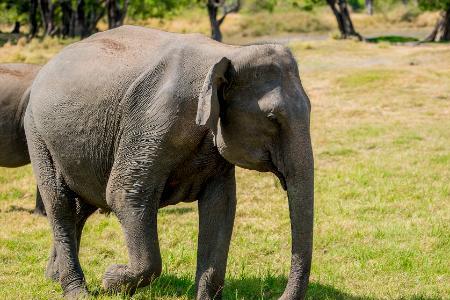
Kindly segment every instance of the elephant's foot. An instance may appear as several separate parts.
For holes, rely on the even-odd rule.
[[[196,299],[201,300],[205,300],[203,299],[210,300],[218,300],[222,299],[223,281],[221,285],[214,282],[210,280],[205,280],[207,281],[200,282],[198,286],[197,294]]]
[[[103,280],[103,288],[108,291],[113,292],[125,292],[133,294],[138,287],[143,287],[148,285],[153,280],[159,276],[162,270],[152,270],[151,268],[147,268],[147,270],[140,272],[135,272],[131,271],[127,265],[111,265],[107,270],[104,275]]]
[[[65,293],[64,296],[65,299],[71,299],[75,300],[82,299],[86,299],[90,296],[89,295],[87,288],[85,286],[81,286],[73,289]]]
[[[196,299],[201,300],[218,300],[222,299],[222,289],[218,289],[220,290],[210,291],[199,291],[197,295]]]

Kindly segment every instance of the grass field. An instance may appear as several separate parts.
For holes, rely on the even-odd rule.
[[[316,202],[314,256],[308,299],[376,300],[380,299],[425,300],[450,299],[450,50],[448,45],[397,46],[386,43],[371,44],[348,41],[327,40],[295,43],[290,45],[299,62],[302,80],[312,102],[312,132],[316,163]],[[238,169],[238,208],[228,265],[224,299],[274,299],[280,296],[284,288],[290,260],[290,228],[286,196],[273,175]],[[51,242],[49,227],[45,219],[30,214],[34,204],[34,182],[29,166],[18,169],[0,169],[0,299],[56,299],[61,297],[60,285],[45,279],[43,274]],[[188,299],[194,296],[194,284],[197,226],[197,208],[194,202],[162,209],[159,214],[159,229],[164,268],[163,275],[152,286],[139,290],[132,299]],[[101,289],[101,278],[106,267],[112,263],[128,261],[122,233],[115,217],[96,213],[87,223],[81,245],[81,262],[94,299],[124,299],[125,295],[105,295]],[[0,60],[44,62],[62,47],[57,41],[48,40],[43,43],[34,42],[30,45],[0,47]]]

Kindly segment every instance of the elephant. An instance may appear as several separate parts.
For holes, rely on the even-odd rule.
[[[17,63],[11,63],[9,64],[0,64],[0,141],[0,167],[5,167],[14,168],[29,164],[30,161],[23,124],[23,120],[28,103],[31,85],[40,68],[38,65]],[[45,215],[45,210],[38,188],[36,194],[36,203],[34,213],[40,215]]]
[[[263,45],[237,46],[222,44],[200,34],[181,34],[134,26],[123,26],[100,33],[66,47],[42,68],[33,84],[25,119],[25,128],[33,168],[53,233],[53,247],[47,267],[47,276],[60,282],[65,298],[83,298],[89,293],[78,256],[79,242],[85,220],[98,208],[111,212],[118,218],[125,238],[129,260],[127,264],[115,264],[108,267],[103,277],[102,286],[107,292],[126,291],[132,294],[138,288],[147,285],[162,272],[162,267],[157,228],[157,213],[159,208],[183,202],[197,201],[199,217],[197,264],[195,280],[197,299],[221,298],[236,207],[235,166],[275,174],[288,195],[292,240],[291,268],[286,288],[280,299],[304,299],[311,267],[313,230],[314,166],[310,132],[310,101],[301,83],[297,64],[291,52],[284,46],[271,44]]]

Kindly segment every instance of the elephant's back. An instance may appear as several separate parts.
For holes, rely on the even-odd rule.
[[[53,130],[54,124],[59,124],[66,129],[81,119],[85,121],[85,126],[94,126],[100,122],[100,118],[107,112],[114,116],[120,107],[120,103],[130,86],[146,71],[156,66],[163,60],[168,60],[167,64],[174,66],[181,61],[194,60],[189,55],[196,55],[195,61],[200,63],[205,61],[206,56],[211,57],[222,47],[220,43],[212,42],[207,38],[197,34],[190,35],[178,34],[134,26],[123,26],[116,29],[98,33],[86,39],[66,47],[43,67],[36,79],[32,88],[30,104],[37,128]],[[198,69],[203,67],[197,64],[191,68]],[[188,47],[190,50],[189,54],[183,53]],[[177,72],[173,67],[171,71]],[[198,52],[198,47],[203,49]]]
[[[23,103],[20,102],[25,92],[31,85],[40,67],[36,65],[22,64],[0,64],[0,111],[1,117],[0,122],[8,120],[8,124],[15,116],[17,112],[22,107],[18,107]]]
[[[92,111],[96,108],[108,106],[117,106],[127,89],[152,60],[151,54],[156,55],[161,42],[157,35],[144,39],[143,34],[138,31],[133,33],[119,28],[96,34],[79,42],[69,45],[48,62],[42,69],[35,81],[32,88],[30,104],[35,120],[38,124],[45,121],[50,114],[57,118],[62,117],[68,121],[75,114],[79,119],[96,113]]]
[[[152,106],[159,107],[177,106],[178,101],[186,106],[190,100],[196,99],[209,67],[216,62],[215,56],[221,55],[218,50],[226,48],[200,35],[182,35],[133,26],[125,26],[112,30],[99,33],[65,48],[42,68],[33,84],[28,112],[39,134],[51,152],[53,161],[59,165],[69,186],[83,198],[101,206],[96,197],[104,198],[104,192],[110,170],[114,161],[115,150],[126,122],[133,122],[140,118],[139,114],[124,116],[123,111],[130,111],[138,108],[143,111],[148,103],[143,102],[158,101],[156,95],[167,95],[175,93],[174,97],[169,97],[170,104]],[[144,80],[145,89],[140,89],[140,79]],[[144,95],[134,95],[135,91]]]
[[[149,65],[158,60],[159,53],[167,39],[163,33],[153,33],[137,28],[119,28],[114,30],[99,33],[65,48],[43,67],[33,84],[27,113],[51,153],[53,161],[58,164],[66,179],[67,184],[84,199],[101,207],[105,191],[105,187],[112,164],[116,140],[119,135],[121,120],[122,101],[129,88]]]
[[[29,163],[29,159],[23,125],[23,116],[28,103],[28,91],[36,75],[41,66],[26,64],[18,64],[0,64],[0,157],[0,166],[7,167],[17,167]]]

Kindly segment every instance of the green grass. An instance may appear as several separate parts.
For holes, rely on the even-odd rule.
[[[368,42],[378,43],[382,42],[395,43],[407,43],[416,42],[420,41],[416,38],[412,37],[408,37],[393,35],[390,35],[386,36],[381,36],[367,39]]]
[[[312,132],[316,163],[316,202],[314,255],[308,299],[379,300],[383,299],[422,300],[449,299],[450,295],[450,87],[450,53],[446,45],[425,45],[414,47],[360,43],[349,41],[311,41],[290,45],[299,62],[303,84],[310,96],[312,104]],[[224,299],[277,299],[284,289],[290,261],[290,227],[286,196],[273,175],[238,169],[238,208],[228,263]],[[0,169],[0,299],[53,299],[62,297],[60,286],[45,279],[43,275],[51,242],[49,227],[45,219],[29,214],[34,204],[34,183],[29,166],[17,169]],[[154,284],[137,292],[132,299],[191,299],[194,295],[194,282],[198,217],[196,203],[164,208],[159,213],[159,235],[164,266],[163,275]],[[125,299],[127,295],[105,295],[101,288],[101,278],[107,265],[128,261],[120,225],[113,215],[95,214],[87,223],[83,237],[80,256],[89,287],[94,299]],[[8,57],[20,48],[25,59],[48,58],[62,45],[51,41],[53,46],[45,48],[42,43],[0,48],[0,57]]]

